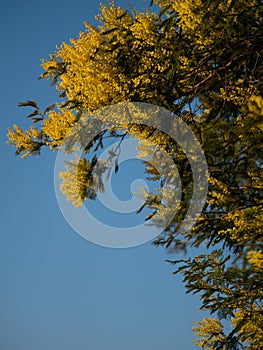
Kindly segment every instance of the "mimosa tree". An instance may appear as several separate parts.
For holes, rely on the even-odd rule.
[[[129,135],[139,140],[139,147],[144,151],[145,142],[151,142],[171,156],[181,178],[182,192],[180,207],[169,224],[155,241],[155,245],[162,245],[174,252],[192,246],[206,245],[209,250],[204,254],[171,262],[183,276],[187,292],[201,294],[202,308],[215,314],[216,318],[205,319],[195,324],[196,337],[195,344],[206,349],[263,349],[263,312],[262,308],[263,280],[262,272],[263,262],[262,244],[263,240],[262,148],[263,140],[263,6],[262,0],[154,0],[160,10],[128,11],[112,4],[102,5],[98,17],[101,24],[96,28],[85,22],[86,28],[77,39],[61,45],[42,65],[44,71],[41,77],[56,85],[59,100],[42,112],[35,101],[28,101],[19,105],[33,107],[30,117],[33,125],[24,132],[16,125],[8,131],[9,143],[16,147],[16,153],[24,157],[40,153],[42,147],[48,147],[53,151],[59,150],[71,129],[85,117],[107,106],[128,102],[151,104],[167,110],[191,127],[205,154],[208,166],[208,191],[205,206],[196,224],[188,231],[180,231],[180,225],[191,202],[193,179],[190,163],[181,147],[166,134],[148,125],[140,125],[135,121],[124,121],[96,135],[86,147],[80,160],[75,164],[68,165],[67,171],[62,174],[62,192],[77,206],[81,206],[85,201],[94,199],[103,186],[100,175],[108,169],[102,166],[100,174],[94,170],[98,164],[99,152],[106,137],[112,137],[120,141]],[[148,193],[145,205],[155,215],[160,207],[162,193],[161,186],[166,181],[149,162],[145,162],[146,170],[153,179],[160,181],[160,190],[155,194]],[[230,321],[233,330],[226,334],[221,323],[222,319]],[[118,156],[112,153],[111,160],[118,171]]]

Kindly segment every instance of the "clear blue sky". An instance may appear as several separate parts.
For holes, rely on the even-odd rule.
[[[14,149],[6,144],[7,127],[15,123],[24,128],[29,125],[25,117],[27,110],[16,107],[17,103],[29,99],[37,100],[42,107],[52,103],[56,98],[55,91],[45,82],[36,79],[41,73],[40,61],[54,51],[56,45],[75,37],[84,29],[83,20],[94,23],[94,16],[98,13],[99,1],[67,0],[27,1],[9,0],[0,4],[1,50],[1,76],[0,133],[2,167],[1,173],[0,271],[0,350],[7,350],[159,350],[164,349],[191,350],[196,348],[192,343],[192,320],[200,320],[205,314],[198,311],[199,297],[186,296],[180,280],[172,275],[172,267],[163,260],[170,257],[164,249],[153,247],[150,243],[134,248],[119,250],[100,247],[85,240],[75,233],[64,220],[56,201],[53,183],[54,162],[56,154],[44,150],[41,156],[22,159],[14,156]],[[140,6],[139,1],[130,0],[131,5]]]

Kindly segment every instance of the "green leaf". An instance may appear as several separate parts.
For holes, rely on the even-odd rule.
[[[36,102],[31,100],[26,100],[28,101],[18,103],[18,107],[30,106],[35,108],[38,109],[38,106]]]
[[[114,167],[115,174],[118,172],[119,168],[118,162],[116,159],[115,164],[115,169]]]
[[[35,111],[27,116],[29,118],[30,118],[34,116],[39,115],[39,110],[37,109],[35,110],[33,110]]]
[[[55,108],[56,104],[51,104],[53,105],[48,106],[44,111],[43,113],[44,115]]]

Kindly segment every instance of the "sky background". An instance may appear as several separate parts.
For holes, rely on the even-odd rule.
[[[135,349],[150,350],[170,349],[179,350],[197,349],[193,342],[192,321],[201,319],[206,315],[198,310],[199,298],[185,294],[180,278],[172,275],[173,268],[164,260],[174,258],[162,248],[157,248],[148,243],[135,248],[123,249],[111,249],[95,245],[83,239],[72,230],[61,213],[55,197],[54,184],[54,168],[56,153],[46,150],[40,156],[21,159],[14,155],[14,148],[6,144],[7,128],[15,123],[25,129],[30,125],[26,117],[28,110],[17,107],[17,103],[28,99],[37,100],[42,109],[56,100],[55,90],[44,81],[36,79],[42,72],[40,61],[54,51],[56,46],[70,38],[76,38],[85,21],[95,24],[94,16],[98,13],[99,1],[66,0],[28,1],[9,0],[0,4],[1,51],[0,138],[1,167],[0,274],[0,350],[131,350]],[[127,192],[123,197],[130,195],[127,178],[120,177],[116,184],[116,191],[126,188]],[[139,8],[148,4],[130,0],[131,4]],[[118,1],[122,5],[127,6],[126,2]]]

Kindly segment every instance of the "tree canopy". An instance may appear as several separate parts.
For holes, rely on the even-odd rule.
[[[178,169],[182,183],[182,195],[180,208],[169,225],[155,241],[155,245],[162,245],[174,251],[192,246],[206,245],[209,253],[169,262],[175,265],[176,272],[182,273],[187,292],[201,294],[202,308],[215,314],[216,318],[207,318],[195,324],[196,338],[194,343],[205,349],[259,349],[263,347],[263,314],[262,305],[263,283],[262,273],[263,261],[262,243],[263,239],[262,149],[263,139],[263,5],[261,0],[154,0],[144,12],[135,9],[128,11],[111,3],[102,5],[97,19],[101,22],[97,27],[85,23],[86,28],[77,39],[61,44],[53,54],[42,65],[44,71],[41,77],[57,87],[58,101],[42,112],[35,101],[22,102],[19,106],[31,106],[34,110],[29,116],[34,124],[24,132],[16,125],[8,131],[9,143],[16,147],[16,153],[24,157],[40,153],[42,147],[47,146],[53,151],[59,150],[68,132],[87,114],[91,114],[106,106],[124,102],[143,102],[165,108],[190,126],[197,138],[205,154],[208,167],[208,190],[205,206],[195,226],[188,232],[180,231],[180,224],[191,202],[193,179],[189,162],[183,150],[166,134],[146,125],[139,125],[134,121],[127,122],[100,133],[88,144],[82,157],[76,164],[70,163],[62,176],[62,192],[78,207],[86,200],[94,199],[103,186],[100,176],[93,170],[98,161],[97,152],[103,145],[104,139],[109,136],[121,140],[129,134],[138,139],[142,154],[146,142],[152,142],[171,156]],[[160,198],[163,194],[160,186],[160,191],[154,194],[148,193],[145,206],[151,209],[154,215],[160,206]],[[146,170],[152,179],[165,181],[149,162],[145,162]],[[224,331],[222,320],[228,320],[233,328],[230,332]],[[118,156],[114,153],[110,158],[118,169]],[[107,170],[102,165],[101,172]]]

